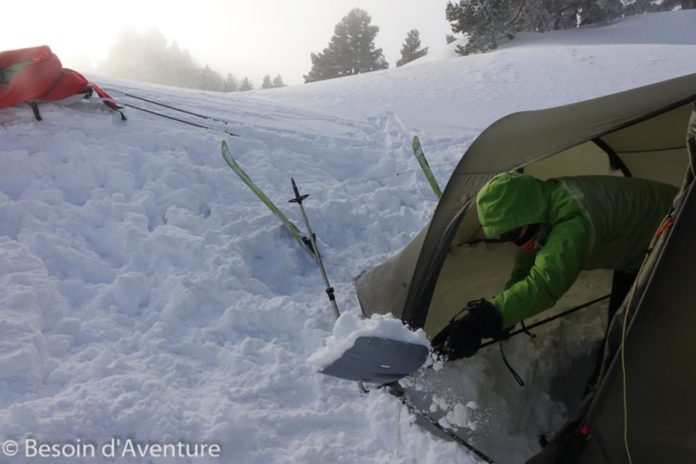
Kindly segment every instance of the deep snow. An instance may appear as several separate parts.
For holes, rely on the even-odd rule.
[[[0,440],[34,437],[45,443],[90,442],[99,444],[115,438],[161,443],[220,443],[224,458],[176,460],[180,462],[300,463],[475,462],[465,451],[422,430],[396,399],[377,390],[363,397],[353,383],[322,377],[306,360],[331,333],[334,322],[316,265],[227,167],[219,155],[220,132],[201,130],[130,110],[127,124],[94,105],[68,108],[43,105],[44,122],[35,122],[25,106],[0,111]],[[118,98],[122,89],[228,120],[240,138],[228,138],[231,150],[248,173],[295,220],[289,179],[292,175],[310,196],[305,204],[342,309],[358,313],[352,278],[404,247],[429,219],[436,202],[410,151],[410,138],[418,134],[441,186],[466,148],[487,125],[509,112],[558,105],[696,72],[696,10],[631,17],[609,26],[523,37],[494,52],[465,58],[444,57],[416,62],[402,68],[275,90],[226,95],[99,79]],[[518,397],[498,385],[502,375],[481,357],[456,375],[468,396],[455,404],[443,396],[434,400],[433,411],[446,403],[452,411],[447,420],[470,429],[473,438],[515,463],[535,449],[532,431],[559,425],[565,413],[533,378],[538,367],[523,369],[531,385],[522,396],[529,406],[524,414],[513,414]],[[542,341],[536,352],[520,348],[512,361],[525,364],[525,357],[553,353],[557,334]],[[581,336],[586,326],[570,324],[563,331]],[[30,458],[15,458],[11,462],[35,462]],[[114,462],[143,462],[134,457]],[[555,354],[562,365],[565,353]],[[96,462],[77,458],[68,462]]]

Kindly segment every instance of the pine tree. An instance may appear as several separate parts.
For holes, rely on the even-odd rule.
[[[282,77],[279,73],[273,80],[273,87],[278,88],[287,86],[286,85],[283,81]]]
[[[253,90],[253,83],[246,77],[244,77],[244,78],[241,82],[239,89],[241,91],[248,91]]]
[[[122,32],[117,41],[111,48],[105,61],[100,64],[98,71],[103,73],[134,80],[141,80],[175,86],[219,91],[225,89],[225,81],[220,74],[213,70],[209,66],[199,67],[191,57],[188,51],[179,47],[176,42],[169,43],[164,35],[155,29],[143,33],[131,28]]]
[[[274,87],[270,76],[269,74],[268,74],[263,77],[263,78],[261,86],[261,89],[269,89]]]
[[[421,49],[421,43],[418,30],[416,29],[411,29],[407,34],[405,41],[402,46],[401,53],[401,58],[397,61],[396,66],[398,67],[426,55],[428,51],[428,47]]]
[[[449,44],[450,44],[456,41],[457,40],[455,36],[450,34],[447,34],[446,37],[446,43]]]
[[[514,36],[507,29],[514,30],[512,26],[514,19],[509,0],[462,0],[455,4],[448,2],[446,9],[446,19],[452,23],[452,32],[465,34],[469,37],[465,46],[457,45],[457,52],[463,55],[497,48],[498,41],[504,36],[510,38]]]
[[[226,92],[235,92],[239,90],[239,83],[235,76],[231,73],[228,73],[226,80],[225,78],[224,86],[223,90]]]
[[[197,83],[196,88],[212,91],[222,91],[224,88],[224,81],[220,74],[213,70],[207,65],[205,67],[198,70]]]
[[[384,58],[381,48],[375,48],[374,40],[380,27],[370,25],[371,19],[368,13],[356,7],[347,14],[335,27],[334,34],[327,48],[318,54],[311,53],[312,68],[308,74],[304,76],[305,82],[310,82],[384,69],[388,68],[388,64]]]
[[[583,2],[583,5],[577,10],[570,14],[576,14],[576,25],[570,27],[575,27],[579,25],[602,23],[622,16],[624,5],[622,1],[606,0],[596,0],[591,2],[589,1]]]
[[[575,0],[571,2],[559,0],[538,0],[530,2],[526,0],[460,0],[455,3],[448,2],[446,9],[446,16],[452,27],[453,32],[466,34],[468,41],[465,46],[457,46],[457,52],[463,55],[497,48],[500,39],[513,39],[516,32],[527,31],[543,32],[554,30],[571,28],[587,24],[606,22],[621,16],[623,5],[622,0]]]
[[[662,1],[652,0],[635,0],[631,1],[627,1],[624,6],[623,13],[625,16],[659,11],[668,11],[676,9],[692,9],[696,8],[696,0],[666,0]]]

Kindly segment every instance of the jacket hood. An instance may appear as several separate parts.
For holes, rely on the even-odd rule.
[[[547,223],[550,195],[543,181],[530,176],[514,172],[506,172],[498,175],[489,181],[479,192],[476,199],[478,217],[483,229],[484,234],[489,238],[497,237],[504,233],[525,225],[539,223]]]

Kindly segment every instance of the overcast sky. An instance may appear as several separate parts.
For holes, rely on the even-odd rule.
[[[188,50],[200,65],[207,64],[221,73],[232,72],[239,77],[248,75],[258,87],[263,74],[282,75],[287,84],[303,83],[302,75],[311,69],[310,52],[319,52],[328,45],[335,25],[354,7],[361,7],[372,16],[372,24],[381,27],[376,39],[376,47],[381,47],[391,67],[395,66],[407,31],[413,28],[419,29],[423,46],[438,47],[445,45],[445,35],[451,33],[445,14],[446,0],[197,0],[192,2],[151,0],[85,1],[70,0],[50,1],[25,0],[8,2],[2,6],[4,20],[0,32],[0,46],[2,50],[45,44],[49,44],[66,65],[84,70],[85,64],[103,59],[121,31],[130,25],[142,31],[152,28],[158,29],[171,41]]]

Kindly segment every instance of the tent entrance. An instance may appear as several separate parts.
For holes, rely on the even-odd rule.
[[[527,164],[523,167],[525,173],[544,179],[567,176],[590,175],[603,175],[622,176],[628,172],[633,176],[667,183],[677,186],[681,186],[689,164],[688,154],[686,148],[685,131],[693,104],[683,104],[663,113],[620,128],[589,141],[585,141],[555,154]],[[515,248],[509,245],[479,242],[484,238],[477,220],[475,207],[472,203],[465,212],[441,269],[428,310],[425,329],[428,334],[436,334],[468,301],[481,297],[492,297],[503,289],[512,267]],[[600,290],[588,296],[588,300],[608,289],[608,284],[598,282],[608,279],[604,276],[589,279],[599,280],[594,284]],[[570,301],[561,300],[556,308],[567,307],[582,302],[570,296]]]
[[[468,396],[467,380],[462,378],[462,373],[476,377],[476,368],[494,369],[496,382],[485,396],[490,396],[488,404],[507,404],[511,412],[510,429],[496,431],[513,437],[518,436],[514,423],[522,424],[531,404],[535,408],[549,408],[548,419],[560,405],[567,411],[575,410],[582,400],[585,386],[595,365],[596,353],[607,325],[606,314],[607,300],[584,311],[534,331],[539,337],[533,340],[521,336],[506,343],[506,352],[518,358],[513,363],[533,386],[521,393],[502,366],[497,349],[487,348],[477,355],[477,359],[453,363],[437,374],[429,373],[425,379],[413,379],[414,385],[407,390],[413,401],[426,406],[443,396],[449,404],[465,404]],[[524,172],[542,179],[582,175],[603,175],[622,176],[627,174],[680,186],[690,165],[685,140],[685,132],[692,105],[680,105],[667,112],[570,147],[554,155],[526,163],[523,168]],[[485,240],[481,232],[474,203],[470,203],[464,210],[440,271],[430,303],[424,328],[429,335],[435,334],[470,300],[481,297],[492,297],[504,288],[513,266],[516,248],[509,244]],[[571,288],[554,307],[531,319],[530,323],[610,293],[613,272],[609,270],[597,270],[582,273]],[[495,458],[497,443],[483,443],[481,429],[473,434],[464,427],[461,436],[482,440],[480,449]],[[444,416],[454,414],[451,409],[440,412]]]
[[[512,269],[516,249],[512,244],[500,243],[475,242],[462,244],[452,248],[446,260],[435,291],[425,329],[428,334],[435,334],[444,327],[450,319],[464,307],[467,301],[482,297],[490,298],[503,290]],[[604,270],[584,271],[575,283],[553,308],[538,316],[545,318],[563,310],[576,306],[610,293],[612,271]],[[534,322],[537,318],[532,318],[529,322]]]

